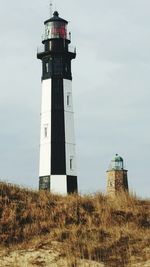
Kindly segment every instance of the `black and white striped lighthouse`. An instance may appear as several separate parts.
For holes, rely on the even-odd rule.
[[[55,11],[52,18],[49,19],[44,22],[45,26],[45,31],[42,42],[43,44],[42,49],[38,50],[37,56],[42,62],[42,94],[41,117],[40,151],[39,182],[39,189],[49,190],[54,193],[64,194],[77,192],[77,180],[76,163],[75,146],[74,123],[73,103],[72,96],[72,83],[71,62],[76,56],[76,50],[71,48],[70,44],[71,42],[71,35],[67,30],[68,22],[60,17],[57,11]]]

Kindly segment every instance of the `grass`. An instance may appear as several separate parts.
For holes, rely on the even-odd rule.
[[[77,195],[71,195],[64,197],[57,195],[53,195],[47,192],[36,192],[4,183],[0,183],[0,244],[6,247],[13,246],[17,244],[27,244],[33,240],[38,239],[39,245],[42,245],[43,236],[50,241],[55,241],[59,244],[62,257],[67,258],[68,266],[77,266],[78,259],[87,259],[94,260],[98,262],[104,262],[106,266],[118,267],[131,266],[132,262],[150,260],[150,250],[148,250],[150,243],[150,200],[139,200],[136,196],[123,193],[119,194],[116,198],[110,199],[100,193],[93,195],[87,195],[83,196]]]

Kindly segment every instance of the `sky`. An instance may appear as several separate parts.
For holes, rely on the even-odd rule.
[[[130,190],[142,198],[149,197],[150,191],[150,80],[150,18],[149,14],[150,6],[150,0],[95,0],[91,2],[83,0],[58,0],[53,2],[53,10],[57,9],[61,17],[69,21],[69,29],[72,33],[72,45],[76,45],[77,57],[72,63],[73,83],[73,97],[75,117],[76,149],[78,173],[79,193],[93,193],[99,191],[106,192],[106,172],[112,158],[117,153],[123,157],[128,176]],[[44,31],[44,21],[50,17],[49,0],[1,1],[0,18],[0,30],[1,34],[0,43],[0,160],[0,179],[8,182],[22,185],[34,189],[38,188],[39,154],[40,126],[41,89],[41,61],[36,59],[37,47],[41,45],[41,37]]]

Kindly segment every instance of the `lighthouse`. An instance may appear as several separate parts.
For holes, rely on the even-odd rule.
[[[76,56],[76,50],[70,46],[71,42],[71,33],[69,33],[67,27],[69,22],[59,17],[59,13],[55,11],[52,17],[44,22],[45,30],[42,40],[42,46],[37,53],[37,58],[41,60],[42,64],[42,87],[41,120],[40,143],[39,181],[39,190],[47,190],[53,193],[61,194],[65,195],[69,193],[77,192],[78,188],[77,183],[76,156],[75,151],[74,115],[73,111],[72,82],[71,62]]]
[[[116,154],[114,158],[112,159],[107,172],[107,195],[109,196],[113,196],[113,197],[117,194],[124,191],[124,192],[128,192],[129,188],[128,187],[128,174],[127,176],[128,171],[124,168],[124,162],[123,158]]]

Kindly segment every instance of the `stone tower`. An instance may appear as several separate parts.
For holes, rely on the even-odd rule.
[[[123,158],[116,154],[116,155],[111,161],[109,168],[107,172],[107,195],[114,196],[115,196],[115,194],[120,192],[123,191],[127,191],[128,193],[128,180],[127,173],[128,171],[124,169],[124,165]]]

